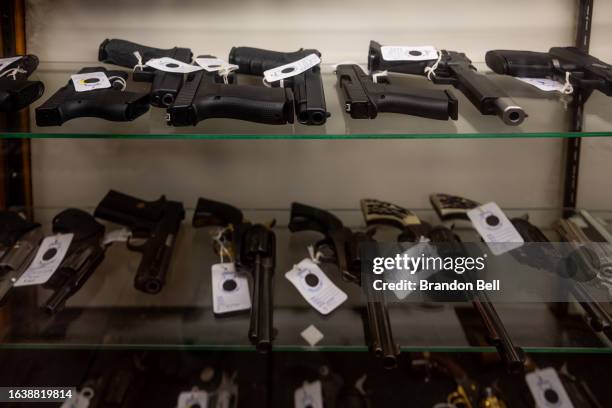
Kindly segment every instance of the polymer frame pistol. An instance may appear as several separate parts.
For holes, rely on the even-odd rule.
[[[283,86],[292,88],[295,110],[299,123],[307,125],[323,125],[330,115],[326,108],[324,92],[320,66],[317,65],[300,74],[284,79],[282,86],[279,80],[269,85],[273,87]],[[296,61],[311,54],[315,54],[320,57],[321,53],[314,49],[303,49],[293,52],[280,52],[248,47],[232,47],[229,56],[229,63],[238,65],[238,72],[244,74],[262,76],[265,71]]]
[[[229,242],[236,270],[249,272],[253,279],[253,300],[251,310],[248,337],[259,352],[267,352],[271,350],[274,336],[273,317],[273,294],[272,281],[276,264],[276,237],[272,228],[263,224],[254,224],[245,220],[241,210],[228,204],[202,198],[199,197],[193,219],[193,227],[219,226],[227,228],[223,239]]]
[[[151,47],[120,39],[106,39],[99,46],[98,61],[106,63],[134,69],[133,74],[134,82],[151,82],[150,99],[151,105],[164,108],[172,105],[183,83],[184,74],[160,71],[147,66],[143,67],[136,67],[141,62],[145,64],[148,60],[165,57],[169,57],[187,64],[191,63],[192,53],[190,49],[186,48],[174,47],[170,49],[162,49]],[[142,61],[136,57],[135,52],[140,54]]]
[[[28,54],[5,66],[0,71],[0,112],[10,112],[19,110],[29,105],[41,97],[44,92],[44,84],[40,81],[30,81],[28,79],[38,66],[39,60],[34,54]]]
[[[477,72],[470,59],[463,53],[445,50],[441,50],[440,62],[433,60],[419,61],[386,61],[383,56],[380,43],[371,40],[368,55],[368,68],[371,72],[376,71],[382,71],[427,76],[426,68],[432,68],[437,62],[437,68],[431,76],[432,82],[436,84],[451,85],[461,91],[479,111],[482,115],[498,115],[507,126],[519,126],[527,116],[523,109],[519,106],[500,88],[484,75]]]
[[[361,261],[359,251],[360,243],[374,241],[367,233],[355,232],[343,225],[342,221],[330,212],[313,207],[298,203],[292,203],[289,227],[291,232],[310,231],[315,231],[323,234],[324,238],[315,244],[315,251],[328,252],[329,260],[334,262],[342,274],[344,280],[361,285]],[[400,353],[399,347],[393,338],[392,327],[384,298],[377,298],[367,301],[368,332],[369,348],[376,356],[382,358],[384,368],[394,368],[397,364],[397,358]]]
[[[136,289],[149,294],[156,294],[160,292],[165,284],[166,276],[168,272],[178,232],[185,215],[185,211],[182,203],[168,200],[162,195],[157,201],[147,201],[112,190],[110,190],[98,205],[94,213],[95,217],[125,226],[131,230],[131,236],[127,242],[128,249],[142,253],[142,257],[135,276],[134,285]],[[132,243],[132,239],[145,240],[139,244]]]

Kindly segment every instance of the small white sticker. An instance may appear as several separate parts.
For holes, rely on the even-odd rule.
[[[548,78],[529,78],[517,77],[517,79],[528,84],[533,86],[543,91],[550,92],[561,92],[564,88],[565,84]]]
[[[196,58],[195,62],[205,70],[209,72],[226,71],[232,71],[238,69],[238,65],[233,64],[229,64],[229,63],[221,59],[217,58]]]
[[[535,371],[527,374],[525,377],[527,383],[538,408],[573,408],[573,405],[554,368],[546,368],[544,369]]]
[[[300,333],[302,337],[303,337],[310,346],[314,346],[323,339],[324,335],[313,325],[309,325],[305,330]]]
[[[60,265],[68,250],[74,234],[70,233],[68,234],[59,234],[47,237],[42,242],[38,251],[29,267],[15,283],[14,286],[23,286],[43,284],[48,281],[53,274]]]
[[[320,381],[315,381],[311,383],[304,382],[303,386],[297,389],[294,394],[294,408],[323,408],[323,404],[322,387]]]
[[[212,286],[213,310],[215,314],[221,314],[249,310],[251,306],[250,292],[248,286],[248,280],[245,274],[236,272],[235,267],[233,263],[221,263],[212,265]]]
[[[208,402],[208,395],[206,391],[196,389],[191,391],[181,392],[178,397],[177,408],[191,408],[195,407],[202,408],[207,408]]]
[[[421,61],[436,60],[438,57],[438,52],[436,48],[432,46],[381,46],[381,52],[382,58],[387,61]]]
[[[169,57],[164,57],[147,61],[145,65],[165,72],[178,73],[189,73],[199,71],[203,69],[201,66],[188,64]]]
[[[337,287],[325,274],[315,262],[308,258],[301,261],[285,274],[285,277],[294,285],[305,300],[321,314],[326,315],[330,313],[343,303],[347,298],[347,294]]]
[[[266,82],[270,83],[291,77],[298,75],[315,66],[321,63],[320,57],[313,53],[297,61],[271,69],[263,72],[264,76]]]
[[[500,255],[517,248],[523,245],[524,241],[522,237],[500,208],[496,203],[491,202],[467,211],[467,215],[475,228],[487,244],[489,248],[494,255]]]
[[[108,78],[104,72],[94,72],[90,73],[77,74],[71,75],[71,79],[73,83],[76,92],[84,92],[93,90],[97,89],[101,89],[110,88],[111,84]]]
[[[15,57],[5,58],[1,58],[0,61],[0,72],[2,72],[5,68],[22,58],[22,56],[17,56]]]
[[[132,231],[126,228],[120,228],[122,229],[117,229],[106,233],[103,240],[103,247],[114,242],[127,242],[132,235]]]

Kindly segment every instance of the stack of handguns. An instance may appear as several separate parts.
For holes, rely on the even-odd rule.
[[[194,56],[190,49],[181,47],[166,49],[155,48],[120,39],[106,39],[99,45],[98,60],[104,63],[132,69],[133,81],[151,83],[149,93],[128,91],[128,72],[100,67],[84,67],[77,74],[101,74],[108,79],[109,85],[84,91],[77,89],[74,77],[36,110],[37,126],[58,126],[73,118],[94,117],[114,121],[132,121],[148,111],[149,105],[167,109],[167,123],[174,126],[195,125],[204,119],[227,118],[279,125],[297,122],[306,125],[324,125],[330,115],[326,106],[320,62],[321,52],[315,49],[301,49],[291,52],[282,52],[246,47],[234,47],[230,50],[227,63],[211,55]],[[440,120],[458,119],[459,101],[450,90],[408,85],[398,81],[397,74],[426,77],[434,84],[451,86],[462,92],[481,115],[496,115],[508,126],[519,126],[528,115],[490,76],[478,72],[470,59],[464,53],[442,49],[425,52],[418,47],[390,47],[371,40],[367,56],[367,72],[357,63],[341,63],[335,67],[338,89],[346,112],[354,119],[376,118],[382,112],[398,113]],[[493,73],[523,78],[547,78],[565,84],[564,90],[578,94],[584,103],[595,89],[612,97],[612,70],[610,65],[573,47],[552,47],[548,53],[525,51],[493,50],[486,53],[486,63]],[[0,111],[19,110],[42,96],[44,88],[41,82],[26,80],[39,63],[35,56],[27,55],[3,65],[0,59]],[[264,79],[265,73],[277,69],[290,74],[269,83]],[[166,70],[146,65],[150,60],[167,59]],[[314,55],[318,63],[308,65],[304,70],[298,69],[300,62]],[[204,66],[198,62],[202,59],[219,61],[225,65]],[[388,48],[402,48],[400,55],[389,55]],[[100,78],[86,78],[84,85],[93,85]],[[248,77],[261,79],[264,84],[254,85]],[[180,64],[194,69],[176,72]]]

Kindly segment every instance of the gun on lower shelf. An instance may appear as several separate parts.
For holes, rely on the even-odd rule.
[[[361,285],[361,262],[359,256],[359,245],[364,242],[372,241],[371,237],[365,233],[355,232],[344,226],[341,220],[330,212],[313,207],[298,203],[292,203],[289,227],[291,232],[310,231],[315,231],[324,235],[324,239],[315,244],[315,251],[331,252],[331,258],[342,274],[344,280]],[[399,346],[394,342],[388,311],[384,299],[378,298],[367,301],[368,331],[371,351],[383,360],[383,365],[387,368],[394,368],[397,363],[397,358],[400,353]]]
[[[253,224],[245,220],[241,210],[228,204],[205,199],[199,197],[193,219],[193,227],[219,226],[226,228],[222,239],[230,243],[232,256],[237,270],[247,271],[251,273],[253,280],[253,298],[248,336],[250,340],[256,347],[258,351],[267,352],[271,350],[274,335],[273,320],[273,298],[272,279],[275,271],[276,253],[276,238],[271,226],[260,224]]]
[[[493,50],[486,53],[485,59],[488,66],[496,73],[510,76],[526,78],[550,78],[558,82],[570,84],[572,91],[580,92],[583,97],[583,103],[587,100],[594,90],[598,90],[607,96],[612,96],[612,65],[606,63],[575,47],[551,47],[548,53],[542,52],[507,50]]]
[[[108,70],[101,67],[87,67],[80,70],[77,74],[83,74],[101,72],[106,75],[112,87],[89,90],[82,92],[77,92],[72,79],[35,110],[37,126],[59,126],[72,119],[86,117],[92,117],[121,122],[134,120],[149,110],[149,95],[125,90],[128,74],[122,71]]]
[[[171,107],[183,83],[184,74],[161,71],[142,65],[151,59],[156,59],[166,57],[174,59],[187,64],[191,63],[192,53],[190,49],[186,48],[174,47],[170,49],[162,49],[151,47],[120,39],[107,39],[100,43],[98,61],[133,69],[133,79],[137,82],[151,82],[151,105],[158,107]],[[136,52],[140,54],[140,59],[136,56]]]
[[[464,94],[482,115],[498,115],[507,126],[519,126],[527,116],[523,109],[514,102],[507,94],[486,76],[477,72],[470,59],[463,53],[445,50],[439,50],[438,59],[420,60],[385,60],[382,45],[375,41],[371,41],[369,46],[368,65],[369,72],[378,71],[384,71],[425,76],[429,78],[436,84],[452,85]]]
[[[473,306],[478,313],[488,333],[488,340],[497,348],[498,352],[508,367],[510,371],[515,372],[519,371],[523,368],[524,360],[524,354],[520,347],[515,346],[496,310],[494,305],[489,299],[487,294],[482,291],[472,290],[469,294]],[[436,246],[437,254],[442,258],[449,258],[463,257],[467,256],[467,251],[460,240],[454,232],[448,228],[443,226],[437,226],[432,229],[427,236],[433,244],[441,244]]]
[[[375,119],[378,114],[384,112],[405,114],[439,120],[458,119],[458,101],[450,91],[446,91],[412,88],[392,84],[387,77],[377,77],[376,81],[372,76],[365,73],[358,64],[340,64],[336,68],[338,86],[342,94],[345,110],[353,119]]]
[[[44,84],[40,81],[30,81],[28,79],[38,66],[39,60],[35,55],[30,54],[22,56],[18,56],[7,59],[3,59],[8,62],[4,64],[0,63],[0,112],[9,112],[16,111],[28,106],[42,96],[44,92]]]
[[[40,244],[43,238],[43,233],[40,224],[31,222],[21,217],[18,213],[11,211],[0,211],[0,254],[0,305],[4,302],[12,289],[14,284],[25,271],[33,259]]]
[[[293,123],[294,118],[293,103],[293,96],[290,89],[280,88],[271,88],[249,85],[240,85],[232,83],[225,83],[217,72],[210,72],[203,70],[189,74],[174,102],[168,109],[169,119],[169,124],[176,126],[195,125],[202,120],[213,118],[229,118],[269,124],[280,124]],[[215,58],[211,56],[201,56],[200,58]]]
[[[128,249],[142,253],[142,258],[137,271],[134,282],[134,288],[149,294],[159,293],[163,288],[169,268],[178,232],[185,213],[182,203],[168,200],[163,196],[155,201],[147,201],[112,190],[110,190],[98,205],[94,213],[95,217],[125,226],[131,230],[131,236],[127,242]],[[140,244],[133,244],[132,239],[145,240]]]
[[[102,242],[105,232],[105,227],[96,221],[92,215],[79,209],[67,209],[55,216],[52,222],[54,233],[59,234],[74,234],[66,255],[57,269],[52,276],[43,286],[55,291],[46,302],[45,309],[51,313],[55,313],[63,307],[66,301],[82,287],[104,258],[105,251]]]
[[[323,125],[330,115],[327,111],[320,66],[316,65],[297,75],[269,84],[274,87],[290,87],[293,93],[295,108],[295,113],[300,123],[308,125]],[[232,47],[229,56],[229,63],[238,65],[238,72],[244,74],[262,76],[265,71],[297,61],[312,54],[321,55],[319,51],[312,49],[303,49],[293,52],[280,52],[248,47]]]

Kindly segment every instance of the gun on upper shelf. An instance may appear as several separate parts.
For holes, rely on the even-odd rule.
[[[70,233],[74,234],[66,255],[57,269],[52,276],[43,286],[54,291],[46,302],[45,309],[51,313],[55,313],[62,308],[67,300],[82,287],[104,258],[105,249],[102,245],[106,227],[96,221],[93,216],[86,212],[78,209],[67,209],[56,215],[52,222],[54,233],[66,234]]]
[[[345,280],[361,285],[361,262],[359,256],[359,245],[364,242],[372,241],[371,237],[366,233],[352,231],[343,225],[342,221],[330,212],[313,207],[298,203],[292,203],[289,227],[291,232],[310,231],[315,231],[324,235],[324,239],[315,244],[315,251],[324,250],[331,251],[331,257]],[[387,368],[394,368],[397,363],[397,358],[400,353],[399,347],[394,341],[387,307],[383,298],[377,298],[367,301],[367,311],[370,348],[375,355],[383,359],[383,365]]]
[[[233,259],[236,269],[250,272],[253,279],[253,298],[248,336],[250,340],[256,347],[258,351],[267,352],[271,350],[274,335],[273,320],[273,300],[272,279],[275,271],[276,253],[276,236],[271,226],[250,223],[244,219],[242,211],[228,204],[205,199],[199,197],[193,219],[193,227],[219,226],[226,228],[224,237],[231,245]]]
[[[82,92],[77,92],[72,79],[35,110],[37,126],[59,126],[72,119],[86,117],[93,117],[113,121],[131,121],[146,113],[149,109],[149,96],[145,94],[127,91],[125,90],[128,74],[122,71],[110,70],[100,67],[88,67],[80,69],[77,74],[101,72],[106,75],[112,87],[89,90]]]
[[[11,291],[14,284],[28,267],[35,255],[38,247],[43,238],[43,233],[40,224],[31,222],[27,220],[17,213],[12,211],[0,211],[0,248],[0,305],[4,302]]]
[[[377,77],[376,82],[372,76],[365,73],[358,64],[341,64],[336,67],[336,74],[339,88],[342,93],[345,110],[353,119],[375,119],[379,113],[387,112],[411,115],[440,120],[458,119],[458,101],[450,91],[446,91],[411,88],[392,84],[387,77]]]
[[[17,56],[5,59],[0,59],[0,112],[7,112],[16,111],[28,106],[42,96],[44,92],[44,84],[40,81],[30,81],[28,79],[38,66],[39,60],[35,55],[29,54],[22,56]],[[1,60],[5,61],[4,65]]]
[[[371,72],[382,71],[427,76],[436,84],[452,85],[464,94],[482,115],[498,115],[507,126],[519,126],[527,116],[523,109],[519,106],[500,88],[496,85],[486,76],[477,72],[470,59],[463,53],[445,50],[439,50],[439,60],[411,61],[388,61],[384,59],[381,44],[372,40],[369,47],[368,62],[368,68]]]
[[[316,65],[297,75],[269,84],[273,87],[290,87],[293,92],[296,116],[301,124],[310,125],[323,125],[330,115],[326,108],[320,65]],[[265,71],[299,60],[313,53],[320,57],[322,53],[313,49],[303,49],[293,52],[280,52],[248,47],[232,47],[229,56],[229,63],[238,65],[238,73],[262,76]]]
[[[548,53],[542,52],[506,50],[493,50],[486,53],[485,59],[487,64],[495,73],[517,77],[532,78],[550,78],[562,83],[568,82],[574,90],[581,93],[585,103],[594,90],[598,90],[607,96],[612,96],[612,66],[575,47],[551,47]]]
[[[100,43],[98,61],[134,69],[132,78],[137,82],[151,82],[151,105],[158,107],[171,107],[183,83],[184,74],[161,71],[147,66],[138,66],[152,59],[167,57],[189,64],[192,59],[191,49],[175,47],[168,49],[161,49],[147,46],[120,39],[107,39]],[[137,51],[140,55],[141,59],[136,56]]]
[[[233,79],[229,79],[227,85],[218,72],[210,72],[203,70],[188,74],[188,76],[173,104],[168,108],[169,124],[176,126],[195,125],[202,120],[212,118],[230,118],[270,124],[280,124],[293,123],[294,118],[293,103],[293,96],[290,89],[280,88],[271,88],[249,85],[239,85],[234,83]],[[206,55],[197,58],[213,58],[215,57]],[[231,74],[229,78],[233,78]]]
[[[155,294],[161,291],[164,286],[179,229],[186,213],[181,202],[167,200],[164,195],[155,201],[147,201],[112,190],[110,190],[95,209],[94,216],[99,218],[125,226],[131,230],[131,236],[127,242],[128,249],[143,253],[134,281],[134,288],[149,294]],[[140,244],[133,244],[132,239],[145,240]]]

